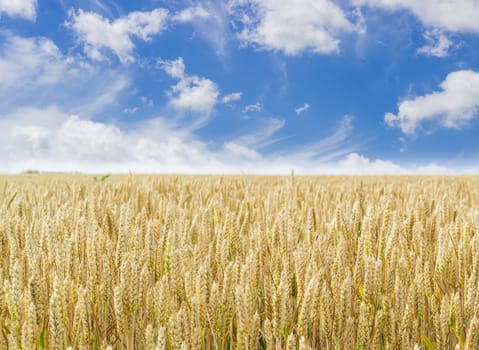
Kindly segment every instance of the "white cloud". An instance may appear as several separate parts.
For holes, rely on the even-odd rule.
[[[281,140],[276,134],[286,125],[283,120],[272,118],[254,118],[252,130],[235,138],[226,136],[219,142],[200,140],[189,123],[173,118],[155,117],[141,121],[130,121],[126,127],[110,118],[112,105],[123,108],[116,103],[129,85],[129,78],[119,71],[91,66],[77,57],[66,55],[50,40],[43,38],[24,38],[7,35],[0,45],[0,74],[6,78],[1,80],[0,89],[2,100],[0,107],[0,172],[17,172],[29,169],[50,171],[123,172],[131,170],[141,172],[194,172],[201,173],[224,172],[272,172],[299,166],[303,162],[311,165],[312,159],[303,158],[298,160],[295,153],[289,152],[281,156],[262,154],[266,147]],[[205,94],[201,87],[207,79],[187,75],[183,60],[163,62],[163,66],[172,77],[179,80],[170,92],[172,101],[183,107],[210,111],[213,105],[218,102],[219,93],[213,81],[213,97],[204,109]],[[148,106],[151,100],[143,95],[141,102]],[[199,88],[198,92],[189,94],[194,88]],[[109,122],[102,121],[99,117],[108,118]],[[238,97],[233,94],[229,98]],[[195,121],[197,126],[201,121]]]
[[[357,147],[353,145],[351,139],[353,131],[353,116],[345,115],[340,120],[337,128],[334,132],[318,141],[302,148],[301,150],[294,153],[296,158],[305,160],[310,159],[318,159],[323,162],[326,162],[336,158],[341,157],[356,150]]]
[[[184,61],[182,57],[177,58],[179,59],[173,60],[165,60],[159,59],[158,62],[159,66],[169,75],[174,78],[181,79],[185,77],[185,66]]]
[[[169,61],[161,60],[159,62],[160,66],[164,69],[167,74],[176,79],[180,79],[178,83],[172,87],[168,94],[170,98],[170,104],[176,108],[201,113],[210,114],[218,101],[219,91],[217,84],[211,80],[194,75],[190,76],[185,73],[185,65],[183,59],[180,57],[176,60]]]
[[[137,107],[129,107],[131,108],[127,108],[123,109],[123,112],[129,114],[134,114],[140,109]]]
[[[8,36],[0,45],[0,74],[6,78],[0,81],[0,94],[2,98],[0,109],[0,172],[16,172],[30,169],[64,171],[113,172],[126,172],[130,170],[138,172],[235,173],[288,173],[292,167],[299,173],[337,174],[351,173],[447,173],[449,169],[435,163],[406,168],[387,160],[369,159],[359,154],[351,141],[352,131],[352,118],[344,117],[336,130],[316,143],[293,150],[284,150],[277,154],[264,153],[267,146],[280,140],[278,131],[284,129],[285,121],[274,118],[255,120],[255,128],[247,133],[217,144],[201,141],[192,131],[165,118],[155,118],[123,127],[114,121],[106,122],[92,119],[92,115],[114,104],[129,84],[129,80],[118,72],[101,70],[86,64],[77,58],[63,54],[53,42],[44,38],[25,38]],[[190,79],[184,69],[170,70],[170,74],[181,79]],[[181,67],[180,59],[169,67]],[[71,116],[72,112],[78,112],[80,116]]]
[[[0,106],[0,116],[16,108],[24,106],[35,107],[54,105],[61,105],[72,113],[86,113],[94,115],[108,105],[115,101],[129,84],[129,79],[119,71],[94,67],[75,56],[66,55],[49,39],[41,37],[26,38],[4,33],[0,45],[0,95],[2,99]]]
[[[154,107],[154,102],[153,100],[148,98],[145,96],[141,96],[141,101],[143,106],[150,107],[150,108]]]
[[[125,172],[131,170],[137,172],[222,173],[288,173],[292,167],[299,173],[337,174],[342,173],[384,173],[447,172],[447,168],[435,163],[406,169],[388,160],[369,159],[357,153],[357,148],[352,141],[352,119],[346,116],[341,120],[337,129],[318,142],[292,150],[288,149],[273,154],[266,152],[268,146],[281,140],[278,134],[280,130],[285,130],[285,121],[274,118],[255,118],[253,130],[233,138],[227,136],[219,142],[203,141],[189,128],[168,118],[156,117],[124,126],[114,120],[106,122],[94,118],[113,106],[129,85],[129,79],[122,72],[91,66],[77,57],[64,54],[51,40],[44,38],[26,38],[7,35],[0,45],[0,93],[2,100],[0,107],[0,172],[17,172],[29,169],[50,171]],[[207,79],[187,75],[183,59],[165,61],[163,67],[178,82],[171,91],[171,102],[183,95],[182,108],[198,111],[211,111],[215,104],[232,94],[220,97],[217,85]],[[213,96],[207,109],[199,108],[198,97],[182,93],[199,87],[202,80],[213,83]],[[443,83],[443,93],[456,85]],[[190,86],[185,89],[178,87],[178,91],[173,90],[182,82]],[[145,96],[141,102],[147,106],[151,101]],[[197,95],[207,96],[204,90],[199,89]],[[464,89],[474,90],[475,83]],[[256,110],[262,104],[254,104]]]
[[[339,52],[340,34],[352,32],[357,29],[354,24],[350,22],[341,7],[329,0],[296,0],[293,7],[288,1],[268,0],[251,0],[249,1],[235,1],[230,6],[231,10],[236,16],[238,21],[243,25],[243,29],[239,35],[240,40],[246,43],[257,45],[259,48],[283,52],[287,55],[297,55],[305,51],[327,54]]]
[[[258,152],[253,149],[235,142],[225,142],[223,146],[225,150],[233,154],[233,155],[252,160],[256,160],[261,158],[261,156]]]
[[[0,119],[1,171],[17,172],[28,169],[36,169],[46,171],[104,171],[111,172],[120,171],[125,172],[131,169],[141,169],[147,167],[161,171],[167,171],[169,167],[189,165],[198,166],[200,162],[209,160],[203,144],[195,140],[194,135],[183,136],[180,131],[169,128],[163,119],[158,118],[141,123],[128,130],[121,128],[114,124],[93,121],[75,116],[69,116],[53,108],[43,110],[33,109],[24,109]],[[38,121],[39,117],[44,118],[48,112],[48,119],[56,119],[49,122]],[[19,112],[23,117],[22,121],[17,119]]]
[[[183,10],[176,14],[172,17],[173,21],[180,22],[180,23],[189,22],[199,19],[206,19],[210,17],[211,16],[210,14],[204,7],[200,6],[196,6],[194,7],[190,7]]]
[[[286,124],[285,120],[274,118],[258,118],[256,121],[256,129],[231,141],[235,143],[235,144],[259,151],[277,141],[274,137],[278,131],[282,129]]]
[[[0,14],[4,13],[5,14],[12,17],[17,17],[26,19],[31,20],[36,20],[37,0],[0,0]]]
[[[388,10],[394,10],[405,9],[410,11],[427,26],[438,28],[448,31],[457,32],[479,32],[479,2],[475,0],[386,0],[355,0],[353,4],[360,5],[367,5],[382,8]]]
[[[336,167],[332,173],[343,174],[370,175],[403,175],[407,174],[420,175],[437,175],[456,174],[469,172],[470,170],[454,169],[438,164],[434,162],[421,165],[402,166],[394,161],[379,159],[371,159],[357,153],[351,153],[339,160]]]
[[[444,174],[451,174],[456,172],[454,170],[444,166],[438,164],[434,162],[425,165],[421,165],[416,167],[415,169],[416,173],[421,174],[427,175]]]
[[[295,113],[299,116],[303,113],[310,109],[310,105],[307,103],[303,104],[305,105],[295,108]]]
[[[0,171],[18,171],[33,167],[41,168],[43,160],[46,166],[54,163],[58,165],[57,169],[75,167],[78,159],[71,156],[95,159],[101,156],[88,151],[88,147],[96,147],[100,150],[111,150],[101,141],[112,137],[114,133],[112,128],[102,128],[88,120],[67,119],[71,113],[82,113],[92,118],[99,114],[104,114],[118,99],[129,84],[129,79],[116,70],[95,68],[74,56],[65,55],[50,39],[40,37],[26,38],[4,34],[0,47],[0,95],[2,99],[0,106]],[[89,141],[83,140],[89,137]]]
[[[241,173],[264,174],[287,174],[293,167],[298,174],[366,174],[447,173],[452,170],[434,163],[413,167],[405,168],[389,160],[370,159],[355,152],[338,155],[327,160],[320,160],[312,154],[308,157],[298,157],[298,152],[287,151],[280,154],[262,154],[260,150],[274,141],[274,135],[285,126],[284,121],[276,119],[266,119],[254,130],[237,138],[224,142],[218,150],[199,139],[195,134],[181,128],[176,128],[165,118],[155,118],[140,122],[126,128],[111,122],[102,122],[69,115],[55,107],[39,108],[22,108],[0,118],[0,172],[19,172],[27,170],[52,171],[77,171],[93,173],[157,172],[170,173]],[[324,139],[323,145],[339,147],[346,137],[340,135],[348,134],[346,122],[342,121],[338,130]],[[329,147],[323,147],[322,151],[326,152]]]
[[[132,40],[135,37],[145,41],[151,40],[153,36],[161,33],[166,27],[167,23],[168,11],[160,8],[149,12],[131,12],[127,16],[111,21],[96,13],[80,10],[70,12],[70,19],[64,24],[74,31],[77,37],[78,41],[82,43],[86,54],[92,59],[101,61],[105,59],[104,51],[109,50],[115,53],[123,64],[135,61],[133,53],[135,46]]]
[[[398,165],[391,161],[376,159],[378,160],[371,160],[363,156],[356,153],[352,153],[347,155],[344,159],[340,160],[338,169],[342,172],[358,174],[399,174],[406,173],[406,171]]]
[[[194,31],[193,35],[197,35],[203,39],[213,47],[220,59],[224,57],[227,53],[228,45],[233,37],[231,18],[228,8],[228,2],[215,0],[203,0],[195,2],[201,5],[199,5],[187,8],[174,15],[172,21],[179,23],[187,22],[191,23]],[[189,3],[193,3],[191,0]]]
[[[223,143],[217,150],[208,143],[200,141],[196,135],[183,128],[177,128],[165,118],[155,118],[134,124],[126,129],[116,124],[97,121],[69,115],[54,106],[41,109],[33,108],[24,108],[16,110],[0,119],[0,172],[18,172],[30,169],[45,171],[71,171],[115,173],[132,171],[139,172],[214,173],[287,173],[293,167],[300,172],[318,172],[325,173],[337,171],[337,163],[323,164],[312,161],[297,160],[294,153],[286,153],[281,156],[260,154],[260,150],[275,141],[274,136],[285,124],[284,120],[272,119],[263,119],[255,129],[241,136]]]
[[[70,18],[65,23],[66,26],[75,32],[77,39],[83,46],[85,53],[92,59],[101,61],[106,59],[105,54],[106,51],[111,51],[119,58],[122,63],[129,63],[135,61],[134,53],[135,45],[133,39],[136,38],[145,41],[150,41],[154,36],[162,33],[168,26],[168,24],[193,22],[192,23],[199,26],[201,22],[214,21],[215,17],[203,6],[193,6],[184,9],[175,14],[170,14],[168,10],[163,8],[158,8],[151,11],[140,12],[140,11],[131,12],[125,16],[111,21],[97,13],[84,11],[80,9],[76,11],[70,11]]]
[[[227,94],[221,98],[221,102],[226,104],[232,102],[240,100],[242,96],[242,92],[237,92],[235,93]]]
[[[441,90],[429,94],[408,99],[403,101],[398,104],[398,111],[397,115],[390,113],[385,114],[385,120],[387,124],[394,127],[398,127],[406,134],[413,135],[421,124],[427,121],[437,121],[440,126],[447,128],[459,128],[465,124],[470,120],[477,116],[479,105],[479,73],[469,70],[451,72],[440,85]]]
[[[426,41],[426,45],[425,45],[417,50],[418,53],[437,57],[445,57],[449,55],[449,50],[453,44],[451,40],[442,32],[436,29],[426,30],[424,33],[424,37]]]
[[[240,172],[247,163],[261,159],[260,153],[253,148],[266,142],[266,138],[285,122],[267,121],[265,125],[270,126],[268,131],[262,134],[262,130],[257,131],[252,135],[225,142],[222,147],[216,150],[206,143],[199,140],[196,135],[182,128],[177,128],[166,118],[155,118],[134,124],[126,129],[116,124],[90,120],[76,116],[69,116],[57,108],[49,107],[44,109],[24,108],[13,112],[0,119],[0,172],[19,172],[29,169],[44,171],[64,171],[105,172],[109,173],[133,171],[138,172],[166,172],[195,173]]]
[[[191,111],[205,113],[210,113],[216,104],[219,95],[218,86],[211,80],[195,76],[191,76],[182,79],[171,89],[170,102],[174,107]]]
[[[257,103],[249,105],[248,105],[243,109],[243,113],[255,112],[259,112],[263,110],[263,106],[262,103],[258,102]]]
[[[72,59],[65,58],[55,44],[49,39],[43,37],[33,38],[26,38],[15,36],[7,35],[1,46],[3,54],[0,55],[0,74],[2,77],[0,80],[0,87],[7,88],[11,88],[23,86],[28,83],[33,83],[39,85],[45,85],[60,80],[63,74],[74,73],[75,65]],[[31,79],[33,75],[36,79]]]

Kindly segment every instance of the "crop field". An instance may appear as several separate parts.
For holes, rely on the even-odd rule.
[[[79,175],[24,174],[0,177],[0,349],[315,349],[479,349],[479,177],[371,177],[145,176],[133,175],[102,177]]]

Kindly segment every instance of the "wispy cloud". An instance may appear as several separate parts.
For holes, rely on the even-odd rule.
[[[221,102],[226,104],[229,103],[240,100],[242,96],[243,93],[241,92],[238,92],[234,93],[228,94],[222,97]]]
[[[279,130],[283,129],[286,123],[285,120],[276,118],[260,118],[256,120],[256,126],[254,130],[247,133],[230,141],[230,142],[259,151],[277,141],[278,140],[274,137]]]
[[[418,53],[431,56],[438,57],[447,57],[452,46],[453,42],[441,31],[432,29],[433,30],[426,30],[424,33],[424,37],[426,41],[426,45],[423,46],[417,50]]]
[[[303,113],[309,110],[310,109],[310,105],[307,103],[303,104],[305,105],[295,108],[295,113],[299,116]]]
[[[134,113],[138,112],[139,108],[137,107],[129,107],[131,108],[127,108],[123,109],[123,112],[129,114],[136,114]]]
[[[42,37],[26,38],[4,33],[3,40],[0,44],[0,71],[2,75],[0,82],[0,92],[2,99],[0,106],[0,116],[15,109],[23,107],[39,107],[58,105],[72,113],[87,113],[92,116],[101,111],[117,99],[130,83],[130,79],[123,73],[115,69],[95,67],[78,57],[65,54],[58,48],[52,40]]]
[[[351,152],[357,150],[352,145],[347,143],[348,138],[352,135],[353,129],[353,117],[346,115],[341,120],[336,130],[330,135],[312,144],[306,146],[294,154],[300,158],[311,158],[322,157],[329,160],[333,154],[337,158]]]
[[[222,59],[227,55],[228,47],[230,43],[234,38],[234,34],[231,27],[231,17],[228,11],[228,1],[206,0],[197,1],[202,9],[204,16],[197,16],[191,19],[191,24],[198,35],[211,45],[218,57]]]
[[[245,106],[243,110],[244,115],[245,114],[251,112],[260,112],[263,110],[263,106],[262,103],[258,102],[257,103]]]
[[[202,6],[196,6],[194,7],[190,7],[183,10],[173,15],[172,20],[180,23],[191,22],[198,19],[203,19],[203,20],[208,18],[212,15]]]
[[[154,107],[154,101],[152,99],[148,98],[145,96],[141,96],[141,101],[143,106],[149,107],[151,107],[149,108]]]

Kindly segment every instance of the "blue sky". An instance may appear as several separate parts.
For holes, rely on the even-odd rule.
[[[207,173],[288,173],[293,167],[298,173],[377,174],[479,172],[479,20],[479,3],[475,0],[298,0],[292,1],[270,0],[137,0],[0,0],[0,172],[19,172],[29,169],[49,171]]]

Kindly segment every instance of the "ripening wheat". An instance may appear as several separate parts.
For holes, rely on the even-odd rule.
[[[231,177],[115,176],[97,183],[87,176],[23,175],[0,178],[0,349],[231,349],[478,349],[479,323],[479,179],[471,177],[444,178],[434,177]]]

